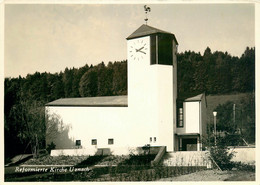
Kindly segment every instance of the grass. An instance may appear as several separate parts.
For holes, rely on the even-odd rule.
[[[233,171],[231,175],[231,176],[224,180],[227,181],[255,181],[255,172],[250,171],[246,171],[236,170],[238,171]]]
[[[241,100],[246,97],[250,94],[253,94],[251,93],[237,93],[239,94],[216,95],[209,95],[206,97],[207,101],[207,118],[208,122],[213,119],[212,113],[216,107],[220,104],[224,104],[228,101],[234,102],[237,105],[239,105]]]

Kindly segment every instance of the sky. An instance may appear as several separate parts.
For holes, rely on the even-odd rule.
[[[4,31],[5,31],[4,42],[4,77],[13,77],[24,76],[37,72],[48,72],[53,73],[63,71],[66,67],[70,68],[74,67],[76,68],[91,64],[95,65],[103,61],[106,65],[109,61],[119,61],[127,59],[126,42],[127,37],[145,22],[144,20],[145,16],[143,4],[85,4],[81,5],[69,4],[37,4],[5,4]],[[190,50],[203,54],[206,47],[210,47],[213,52],[217,50],[230,53],[231,55],[240,57],[247,47],[255,47],[255,19],[254,4],[148,4],[152,11],[148,14],[148,25],[173,33],[176,37],[179,44],[178,48],[178,52],[182,52]]]

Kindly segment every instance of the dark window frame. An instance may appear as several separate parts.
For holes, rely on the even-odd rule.
[[[150,36],[150,52],[150,65],[156,65],[154,64],[165,65],[172,65],[173,67],[173,39],[172,35],[159,33],[161,34],[154,34]]]
[[[91,145],[97,145],[97,139],[92,139],[91,141]]]
[[[75,143],[76,146],[81,146],[81,140],[76,140]]]
[[[114,139],[113,138],[109,138],[108,141],[108,145],[113,145],[114,143]],[[111,143],[111,141],[112,141],[112,142]]]
[[[181,106],[177,106],[177,116],[176,114],[177,118],[177,128],[183,128],[184,126],[184,112],[183,103]],[[180,124],[181,122],[182,120],[182,124]]]
[[[150,62],[151,65],[158,64],[157,55],[157,35],[151,35],[150,38],[150,48],[151,46],[150,51],[150,59],[151,57]]]

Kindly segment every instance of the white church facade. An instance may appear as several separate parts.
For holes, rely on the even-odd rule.
[[[167,151],[196,150],[202,150],[201,140],[205,131],[205,121],[206,102],[205,95],[203,94],[185,100],[180,107],[177,107],[177,49],[178,43],[174,34],[157,29],[147,25],[142,25],[127,38],[128,84],[128,96],[122,96],[71,98],[59,99],[46,104],[47,123],[46,144],[53,142],[57,147],[52,151],[52,155],[93,155],[100,149],[106,149],[111,153],[117,155],[129,153],[130,150],[137,147],[141,147],[148,144],[152,146],[166,146]]]

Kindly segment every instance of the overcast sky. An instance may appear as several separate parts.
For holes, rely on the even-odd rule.
[[[5,6],[5,52],[4,69],[5,77],[12,77],[25,76],[29,73],[32,74],[37,71],[42,72],[46,71],[51,73],[63,71],[66,67],[70,68],[75,67],[83,67],[86,63],[95,65],[103,61],[107,64],[110,61],[118,61],[125,60],[127,56],[126,45],[126,37],[128,36],[144,23],[145,14],[142,4],[134,5],[12,5],[10,4]],[[212,51],[226,51],[234,56],[241,56],[247,46],[251,47],[255,47],[254,26],[255,21],[253,4],[230,4],[204,5],[198,4],[194,5],[188,4],[183,4],[159,5],[151,4],[151,11],[148,16],[149,20],[148,25],[170,32],[175,34],[179,44],[179,52],[190,50],[203,53],[208,45]]]

